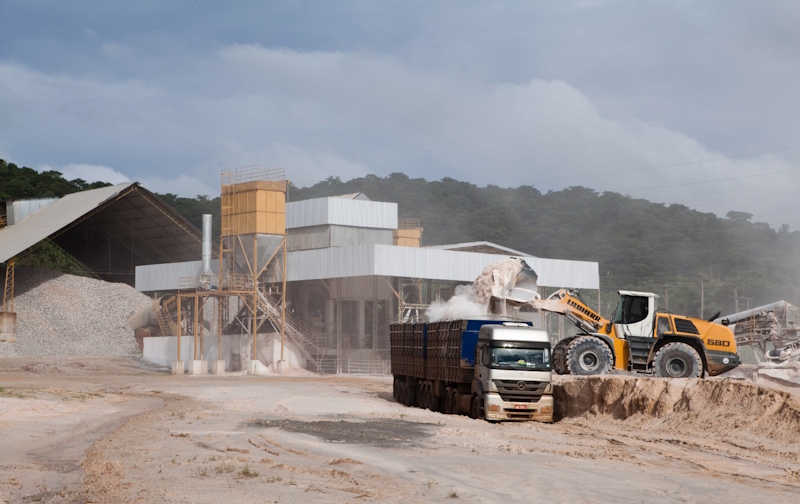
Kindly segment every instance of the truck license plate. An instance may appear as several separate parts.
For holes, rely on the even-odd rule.
[[[524,410],[528,409],[527,404],[515,404],[514,407],[515,410]]]

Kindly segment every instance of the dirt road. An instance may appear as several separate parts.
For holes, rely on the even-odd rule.
[[[0,359],[0,502],[102,503],[127,502],[211,503],[222,502],[472,502],[797,502],[800,489],[800,414],[797,399],[789,393],[729,380],[663,380],[610,377],[587,380],[562,378],[558,389],[564,418],[554,424],[497,424],[403,407],[391,398],[391,378],[357,377],[266,377],[234,376],[174,377],[132,359],[84,359],[65,362]]]

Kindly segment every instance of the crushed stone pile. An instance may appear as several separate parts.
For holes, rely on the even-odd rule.
[[[800,449],[800,401],[796,395],[763,387],[743,380],[638,378],[617,376],[575,377],[558,377],[555,389],[556,415],[557,419],[576,419],[598,425],[606,425],[617,422],[645,431],[680,431],[705,432],[711,435],[725,436],[733,432],[757,439],[767,439]]]
[[[137,355],[141,353],[128,324],[128,316],[151,302],[149,298],[127,285],[65,274],[43,268],[17,267],[15,271],[15,291],[14,308],[17,314],[17,334],[15,343],[0,344],[0,358],[22,357],[29,358],[56,357],[72,358],[77,357],[107,357]]]

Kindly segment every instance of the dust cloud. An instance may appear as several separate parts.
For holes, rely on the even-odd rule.
[[[478,299],[478,295],[473,286],[460,285],[455,287],[454,296],[447,301],[437,300],[432,303],[425,312],[427,318],[429,322],[436,322],[444,320],[454,320],[463,319],[480,318],[488,314],[488,301],[482,304]]]
[[[483,270],[472,285],[466,286],[462,285],[455,287],[454,296],[445,302],[440,300],[434,301],[426,311],[426,316],[429,322],[436,322],[444,320],[451,320],[479,318],[489,315],[489,302],[492,296],[503,298],[514,285],[518,276],[524,265],[522,260],[514,258],[508,258],[492,263]]]

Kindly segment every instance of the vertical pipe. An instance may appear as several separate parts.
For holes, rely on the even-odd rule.
[[[251,265],[251,270],[253,285],[253,304],[252,321],[253,343],[253,356],[254,360],[257,359],[257,329],[258,293],[258,280],[257,276],[258,272],[257,263],[257,236],[253,234],[253,259]]]
[[[199,301],[198,303],[199,297],[195,293],[194,300],[193,318],[194,328],[194,350],[193,352],[194,360],[198,360],[198,336],[199,326],[198,321]]]
[[[182,360],[181,351],[181,340],[182,326],[181,322],[182,314],[181,303],[182,305],[182,300],[180,294],[177,297],[177,350],[178,354],[176,360],[180,361]]]
[[[212,238],[211,240],[212,230],[212,214],[202,214],[202,274],[206,276],[210,276],[212,272],[211,273]]]
[[[282,308],[281,331],[281,360],[284,360],[285,329],[286,309],[286,281],[287,261],[287,257],[286,236],[284,236],[283,243],[283,264],[282,287]]]

